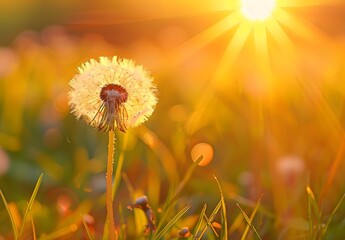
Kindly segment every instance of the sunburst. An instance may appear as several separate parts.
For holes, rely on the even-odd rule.
[[[269,18],[275,8],[275,0],[260,0],[262,1],[254,0],[242,0],[241,11],[245,17],[246,17],[251,20],[255,21],[256,20],[263,20]]]
[[[223,87],[228,83],[224,83],[224,76],[232,70],[232,64],[236,62],[244,47],[249,38],[253,35],[253,54],[258,60],[262,72],[269,75],[267,82],[272,77],[273,71],[271,66],[268,42],[269,36],[275,42],[284,57],[290,62],[294,62],[298,58],[297,54],[296,45],[293,41],[297,38],[303,42],[326,48],[332,47],[327,36],[310,23],[301,18],[294,15],[288,9],[296,6],[301,7],[312,6],[313,2],[306,0],[301,3],[300,1],[268,0],[257,0],[256,2],[261,2],[263,7],[257,9],[254,0],[243,0],[242,3],[235,1],[229,3],[229,14],[208,28],[183,43],[175,52],[179,56],[183,55],[188,57],[221,36],[231,31],[235,31],[230,40],[207,88],[207,92],[200,99],[195,112],[188,125],[189,132],[191,133],[197,130],[200,126],[197,124],[203,113],[202,109],[206,109],[212,96],[211,92]],[[327,1],[323,0],[319,0],[314,3],[317,5],[324,5],[337,4],[338,0]],[[250,3],[254,4],[251,8]],[[297,69],[292,70],[297,72]]]
[[[279,51],[291,67],[291,76],[299,75],[297,63],[299,57],[297,40],[306,45],[310,45],[322,52],[325,49],[335,52],[333,48],[331,39],[319,29],[309,22],[293,13],[293,8],[320,6],[335,6],[342,2],[339,0],[319,0],[315,1],[307,0],[277,0],[275,3],[274,0],[242,0],[242,4],[235,2],[229,7],[230,11],[229,15],[202,32],[185,42],[178,50],[188,54],[192,54],[216,39],[230,31],[234,32],[212,77],[208,85],[205,89],[207,89],[197,104],[196,109],[187,123],[186,127],[187,131],[191,134],[198,130],[201,126],[200,122],[209,107],[216,92],[224,88],[225,80],[228,81],[233,70],[232,66],[239,57],[248,39],[252,36],[253,52],[253,56],[257,59],[258,67],[261,71],[260,73],[267,82],[262,84],[270,85],[272,81],[278,81],[274,71],[271,66],[270,49],[268,38],[271,38],[279,48]],[[336,173],[336,170],[340,163],[340,159],[344,156],[345,143],[343,139],[344,134],[344,130],[321,93],[323,91],[313,81],[297,79],[298,83],[316,104],[326,121],[331,127],[337,143],[342,143],[337,158],[332,162],[330,167],[331,171],[322,190],[321,199],[325,196],[330,187]],[[267,112],[274,108],[271,106],[267,106]]]

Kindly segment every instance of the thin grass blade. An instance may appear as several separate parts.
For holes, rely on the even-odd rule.
[[[32,228],[33,236],[33,240],[34,240],[38,239],[36,237],[36,233],[35,226],[32,215],[30,212],[29,216],[30,214],[30,220]]]
[[[246,206],[251,208],[254,209],[256,205],[256,202],[253,201],[240,196],[235,194],[229,194],[229,198],[240,204],[242,205],[240,206]],[[277,220],[277,218],[276,214],[270,211],[263,206],[259,206],[261,207],[258,210],[258,212],[266,217],[267,217],[273,220]]]
[[[164,236],[164,235],[179,219],[190,209],[191,205],[188,205],[177,213],[166,225],[161,231],[154,236],[153,240],[157,240]]]
[[[0,194],[4,203],[6,209],[11,221],[12,229],[13,229],[14,239],[18,239],[19,235],[18,230],[15,223],[14,218],[9,208],[8,204],[4,195],[0,189]]]
[[[164,212],[159,222],[157,227],[156,232],[159,232],[163,225],[173,205],[176,198],[190,179],[196,167],[200,162],[203,158],[203,156],[200,156],[189,168],[186,173],[184,177],[180,183],[177,187],[175,192],[175,182],[171,182],[171,185],[169,189],[169,193],[165,203],[163,212]]]
[[[249,219],[250,223],[251,225],[252,223],[254,218],[260,205],[261,200],[263,195],[261,195]],[[242,236],[241,240],[245,240],[248,234],[249,230],[249,228],[250,228],[248,224],[247,224],[246,228]]]
[[[194,233],[188,238],[188,240],[192,240],[193,238],[193,237],[197,236],[198,231],[199,232],[203,218],[203,217],[205,214],[207,206],[207,204],[203,204],[205,205],[203,207],[197,223],[195,227]]]
[[[188,182],[190,179],[195,169],[202,160],[203,159],[203,155],[201,155],[189,168],[184,176],[184,177],[178,186],[175,193],[173,197],[173,199],[177,197],[182,190]]]
[[[156,230],[156,232],[159,232],[163,226],[163,223],[164,225],[166,219],[169,215],[171,209],[174,205],[175,203],[176,202],[172,200],[174,193],[175,185],[176,184],[172,183],[169,188],[168,194],[163,208],[163,213],[159,220]]]
[[[312,211],[311,200],[309,194],[308,195],[308,214],[309,230],[309,239],[313,239],[313,224]]]
[[[229,234],[231,234],[237,230],[238,229],[239,229],[243,220],[243,216],[240,212],[237,217],[235,219],[230,227],[229,232]]]
[[[103,235],[102,240],[108,240],[109,238],[109,231],[108,222],[108,218],[106,217],[103,229]]]
[[[39,177],[37,181],[31,196],[27,207],[23,217],[22,225],[21,225],[19,233],[19,237],[21,236],[26,222],[27,217],[31,210],[36,197],[42,181],[43,176],[43,172]]]
[[[177,168],[178,169],[176,164],[177,162],[170,150],[158,136],[152,131],[146,127],[142,125],[136,128],[136,132],[138,135],[142,140],[158,157],[159,158],[162,165],[167,176],[171,182],[178,181],[179,177]]]
[[[317,218],[319,224],[321,224],[321,215],[319,210],[317,200],[316,202],[315,196],[309,185],[308,184],[306,189],[308,194],[308,195],[310,198],[313,210]]]
[[[205,213],[204,216],[204,217],[207,223],[207,224],[211,229],[217,238],[219,237],[219,236],[214,227],[213,224],[212,220],[209,219]]]
[[[83,225],[85,229],[89,240],[94,240],[94,238],[91,233],[89,228],[83,216],[81,215],[80,214],[82,221]]]
[[[209,225],[210,227],[211,223],[215,217],[216,215],[219,211],[221,207],[221,202],[220,200],[216,206],[208,219],[207,223],[204,227],[200,234],[197,238],[197,240],[200,240],[205,233]]]
[[[242,209],[239,205],[238,203],[237,205],[239,208],[244,218],[249,226],[256,235],[258,238],[258,239],[262,240],[262,239],[256,229],[254,225],[252,225],[250,220],[248,216]]]
[[[312,228],[308,231],[311,233],[311,239],[316,239],[318,233],[322,234],[321,227],[322,227],[321,216],[318,206],[318,204],[315,198],[315,196],[308,183],[306,190],[308,195],[308,214],[310,218],[309,219],[309,226]],[[315,235],[313,232],[313,216],[312,211],[316,217],[317,225]]]
[[[212,213],[211,213],[209,218],[211,222],[212,220],[213,222],[213,218],[214,219],[216,215],[219,211],[221,207],[221,201],[219,201]]]
[[[228,234],[227,219],[226,206],[224,198],[224,195],[220,184],[216,176],[214,176],[214,177],[216,181],[220,192],[221,198],[222,216],[222,224],[221,239],[223,239],[227,240],[228,238]]]
[[[337,204],[336,206],[329,217],[325,227],[323,231],[323,235],[326,234],[328,228],[331,222],[333,217],[337,211],[338,209],[341,205],[345,197],[345,193]]]

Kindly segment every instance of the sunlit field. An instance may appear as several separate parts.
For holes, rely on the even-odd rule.
[[[218,0],[163,1],[159,0],[70,1],[4,0],[0,5],[0,240],[107,239],[129,240],[134,239],[193,239],[338,240],[345,240],[345,2],[341,0]],[[76,119],[71,102],[72,80],[78,73],[78,67],[91,59],[98,61],[103,56],[131,59],[146,69],[153,80],[153,94],[159,99],[156,105],[149,91],[139,88],[139,96],[153,101],[154,112],[138,126],[124,125],[132,109],[123,109],[121,103],[115,103],[121,114],[120,119],[112,118],[112,123],[106,122],[110,110],[105,99],[94,118],[87,121]],[[104,125],[93,126],[98,119]],[[111,179],[109,166],[114,168]],[[115,144],[112,150],[112,133]]]

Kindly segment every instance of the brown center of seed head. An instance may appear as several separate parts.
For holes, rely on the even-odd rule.
[[[115,84],[106,84],[101,90],[100,94],[100,98],[105,102],[112,102],[116,104],[120,104],[126,102],[128,97],[128,93],[127,93],[126,89],[119,85]]]

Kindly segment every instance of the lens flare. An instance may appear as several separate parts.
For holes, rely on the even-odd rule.
[[[275,7],[275,0],[242,0],[242,6],[241,10],[242,12],[245,17],[251,20],[264,20],[268,18],[271,14]]]

